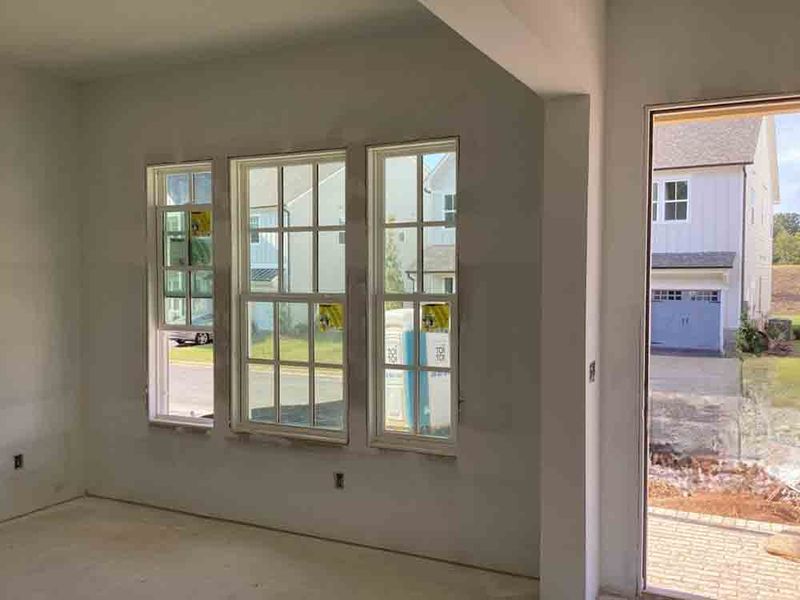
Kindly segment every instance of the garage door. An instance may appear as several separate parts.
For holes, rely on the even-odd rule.
[[[721,313],[720,292],[716,290],[653,290],[651,308],[651,344],[658,348],[720,350],[720,335]]]

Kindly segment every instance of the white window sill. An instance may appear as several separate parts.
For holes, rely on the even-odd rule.
[[[444,457],[453,459],[457,458],[457,450],[455,444],[451,441],[442,441],[431,438],[412,436],[391,435],[386,434],[373,436],[370,440],[370,447],[386,450],[391,450],[413,452]]]
[[[230,438],[239,440],[244,439],[250,439],[287,445],[300,442],[332,446],[347,446],[349,441],[347,432],[294,427],[288,426],[259,424],[250,422],[245,422],[232,427]]]
[[[149,419],[149,426],[160,427],[178,430],[182,430],[200,432],[207,432],[213,429],[214,423],[212,419],[196,419],[165,416],[158,416]]]

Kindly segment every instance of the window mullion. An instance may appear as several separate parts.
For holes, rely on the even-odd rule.
[[[308,328],[309,370],[308,374],[309,378],[309,422],[312,426],[316,426],[316,413],[315,406],[316,402],[315,393],[315,371],[314,356],[315,358],[314,343],[315,324],[314,317],[314,302],[309,302],[307,306],[309,329]]]
[[[281,368],[279,339],[280,335],[279,312],[279,304],[277,301],[272,303],[273,317],[273,355],[274,359],[273,376],[273,390],[275,410],[275,422],[280,423],[281,412],[280,393],[280,386]]]

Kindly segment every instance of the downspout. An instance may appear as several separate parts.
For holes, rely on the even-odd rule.
[[[742,165],[743,173],[742,216],[743,214],[742,224],[741,247],[740,260],[741,264],[740,275],[740,316],[745,310],[745,272],[746,234],[747,212],[747,178],[746,165]]]

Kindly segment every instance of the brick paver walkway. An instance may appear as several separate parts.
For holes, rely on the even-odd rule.
[[[651,513],[648,518],[648,546],[647,571],[648,587],[687,593],[716,600],[800,600],[800,563],[769,555],[764,549],[764,543],[773,533],[708,524],[683,518]]]

